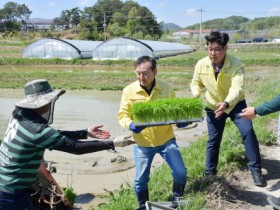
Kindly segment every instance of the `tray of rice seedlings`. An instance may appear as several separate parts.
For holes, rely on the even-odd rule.
[[[140,127],[144,127],[165,125],[181,123],[186,123],[199,122],[203,121],[203,110],[204,104],[200,98],[164,98],[166,99],[161,99],[150,101],[144,102],[140,102],[133,104],[132,109],[133,120],[135,124],[135,126]]]

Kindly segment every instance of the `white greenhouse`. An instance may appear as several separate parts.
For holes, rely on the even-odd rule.
[[[32,43],[24,49],[23,54],[23,58],[59,58],[63,59],[82,58],[92,58],[92,53],[93,49],[97,47],[98,45],[102,43],[102,41],[96,41],[74,40],[60,39],[52,38],[45,38]]]
[[[141,56],[145,55],[156,58],[156,59],[164,57],[173,56],[181,54],[189,53],[195,51],[189,46],[184,44],[158,41],[138,40],[130,38],[126,38],[118,38],[106,41],[96,47],[93,51],[92,56],[93,60],[109,60],[132,59],[136,59]]]

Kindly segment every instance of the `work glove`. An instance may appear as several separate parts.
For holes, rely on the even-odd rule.
[[[114,139],[113,140],[114,146],[117,147],[123,147],[128,146],[132,144],[135,144],[136,143],[133,139],[131,135],[122,135],[120,136],[119,136]]]
[[[141,132],[145,127],[135,127],[135,126],[134,122],[131,122],[129,126],[130,130],[135,133],[137,133],[137,134]]]
[[[190,122],[186,122],[184,123],[178,123],[175,125],[179,128],[183,128],[186,127],[190,124],[192,123]]]

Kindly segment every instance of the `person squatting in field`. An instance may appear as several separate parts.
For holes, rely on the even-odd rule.
[[[78,155],[126,146],[135,143],[130,136],[120,136],[112,140],[98,140],[80,141],[77,139],[85,139],[89,137],[100,139],[107,139],[111,136],[109,132],[101,129],[103,125],[91,126],[85,130],[71,131],[62,131],[56,130],[49,125],[53,122],[54,105],[57,99],[66,92],[63,90],[53,90],[46,79],[38,79],[27,83],[24,88],[25,94],[25,98],[16,103],[13,113],[6,132],[0,147],[0,210],[36,210],[32,204],[31,191],[32,187],[35,183],[39,168],[42,162],[45,150],[57,150]]]

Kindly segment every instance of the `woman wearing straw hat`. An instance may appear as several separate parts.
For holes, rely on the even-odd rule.
[[[118,137],[113,140],[99,141],[80,141],[77,139],[85,139],[89,137],[101,139],[107,139],[111,136],[108,131],[101,130],[102,125],[95,126],[91,126],[87,129],[78,131],[58,131],[49,126],[53,120],[54,105],[56,100],[65,93],[65,90],[52,90],[47,80],[39,79],[27,83],[24,88],[25,94],[25,98],[15,104],[15,108],[11,119],[1,145],[0,146],[0,210],[34,210],[31,199],[30,190],[35,183],[38,170],[43,158],[44,153],[46,149],[53,150],[57,150],[75,154],[83,154],[127,146],[134,143],[130,136],[122,136]]]

